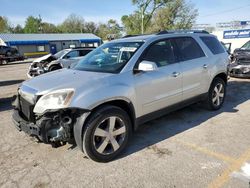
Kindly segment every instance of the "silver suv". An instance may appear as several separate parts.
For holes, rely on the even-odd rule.
[[[44,143],[50,143],[55,146],[59,146],[73,140],[85,154],[94,161],[105,162],[113,159],[124,150],[133,131],[137,129],[139,125],[172,111],[202,100],[210,110],[219,110],[224,102],[226,91],[227,76],[228,54],[216,37],[202,31],[182,31],[180,32],[162,32],[157,34],[123,38],[104,44],[90,53],[72,69],[63,69],[34,78],[23,83],[18,90],[18,95],[14,103],[15,107],[13,115],[13,119],[17,129],[37,138]]]

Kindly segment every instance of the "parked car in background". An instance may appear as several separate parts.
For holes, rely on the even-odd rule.
[[[250,41],[249,41],[240,48],[235,50],[231,56],[231,62],[229,66],[229,73],[231,77],[246,78],[250,78]]]
[[[13,120],[18,130],[23,131],[45,143],[60,145],[74,140],[81,150],[91,159],[101,162],[107,162],[113,159],[125,149],[132,132],[137,129],[139,125],[170,112],[202,100],[209,110],[217,110],[222,107],[226,95],[228,54],[216,37],[204,31],[183,31],[173,32],[161,32],[157,34],[123,38],[106,43],[96,49],[79,62],[73,69],[65,69],[39,76],[23,83],[18,90],[18,95],[14,103]]]
[[[72,48],[70,49],[65,49],[53,55],[51,54],[46,55],[34,60],[30,66],[27,74],[29,78],[37,76],[47,72],[53,71],[64,68],[70,68],[72,64],[76,64],[79,60],[93,50],[95,48]]]
[[[10,62],[16,61],[20,61],[24,60],[24,56],[20,55],[19,51],[15,48],[14,48],[7,46],[0,46],[0,65],[3,64],[8,64]]]

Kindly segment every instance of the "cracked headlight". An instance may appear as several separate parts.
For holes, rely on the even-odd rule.
[[[67,108],[70,103],[74,93],[74,89],[65,89],[61,90],[57,90],[44,95],[44,96],[41,97],[36,104],[34,109],[34,113],[41,114],[45,112],[47,110],[51,110]]]

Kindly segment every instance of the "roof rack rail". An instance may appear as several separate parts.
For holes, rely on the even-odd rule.
[[[142,36],[141,34],[136,34],[138,35],[126,35],[121,38],[127,38],[131,37]]]
[[[204,30],[168,30],[170,31],[164,30],[166,31],[161,31],[158,33],[156,34],[159,35],[166,34],[181,33],[197,33],[204,34],[208,34],[210,33]]]

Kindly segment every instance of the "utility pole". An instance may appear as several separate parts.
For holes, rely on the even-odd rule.
[[[143,4],[141,7],[141,34],[144,34],[144,17]]]

